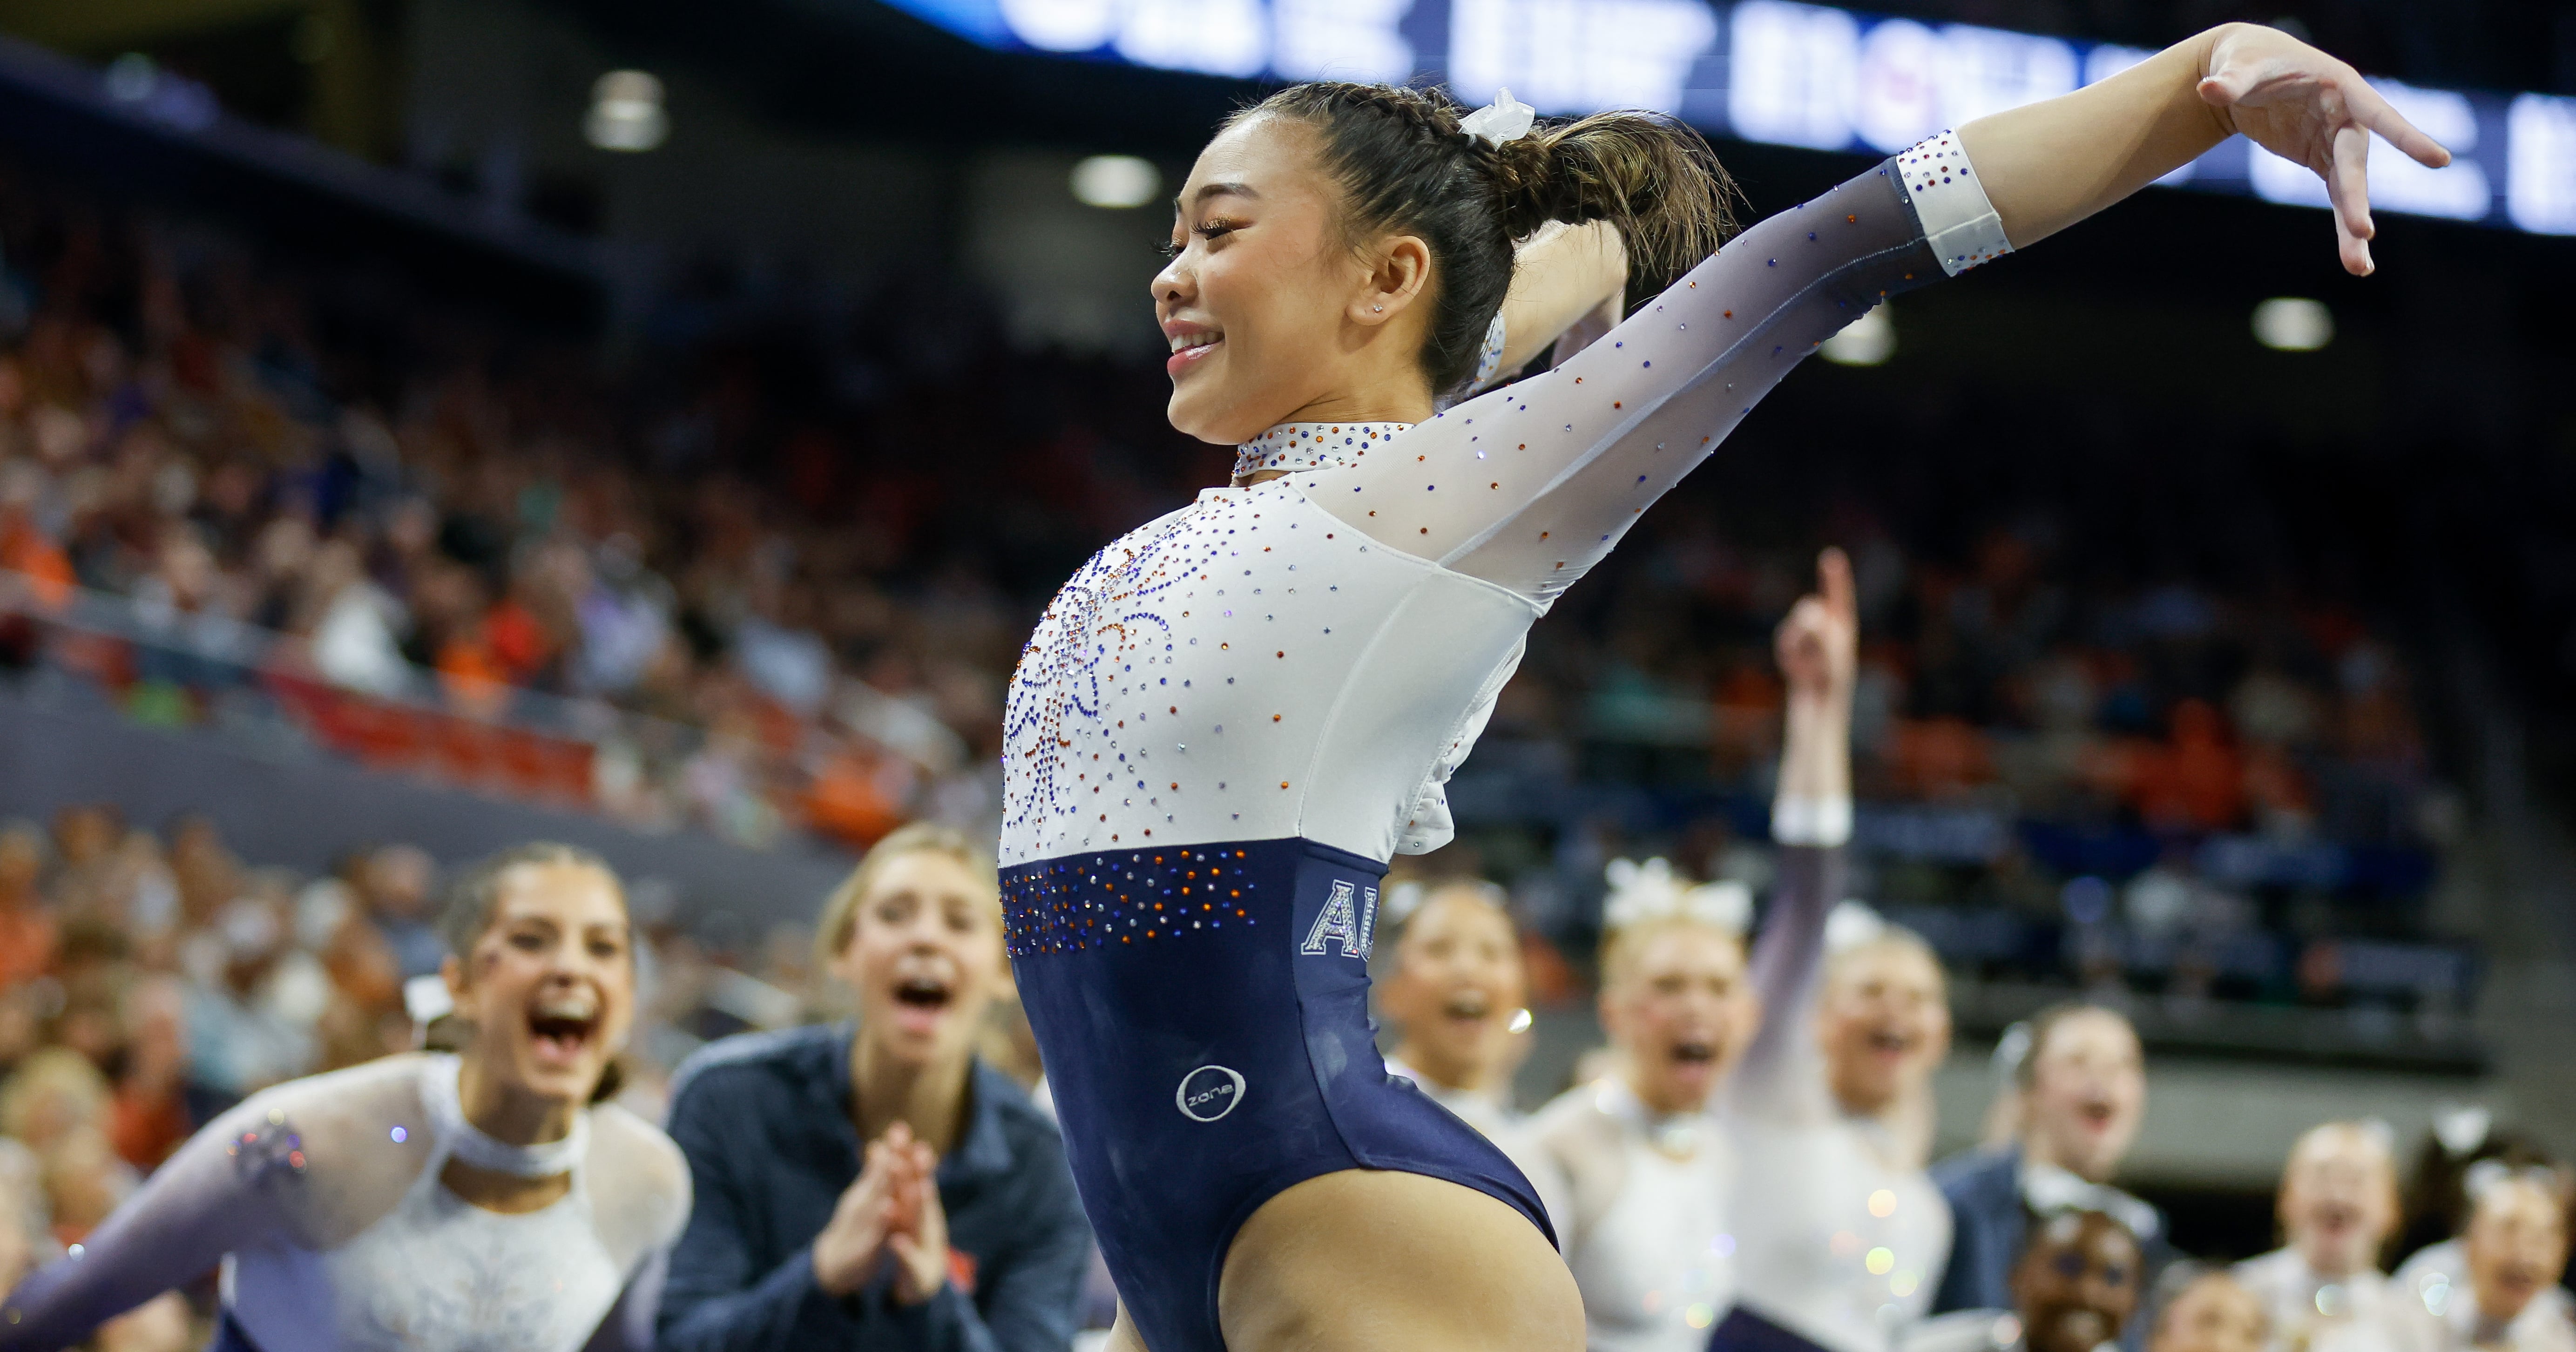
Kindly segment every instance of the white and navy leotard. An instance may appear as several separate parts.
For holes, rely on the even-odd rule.
[[[1304,1178],[1355,1167],[1412,1170],[1479,1188],[1548,1225],[1538,1197],[1502,1153],[1385,1069],[1368,1024],[1366,990],[1378,881],[1393,853],[1433,850],[1452,835],[1443,784],[1469,751],[1520,659],[1527,628],[1799,360],[1883,297],[1952,273],[2003,246],[1991,209],[1948,137],[1940,138],[1753,228],[1556,369],[1460,404],[1419,425],[1284,425],[1241,449],[1236,481],[1108,545],[1066,583],[1027,644],[1008,696],[1003,872],[1010,953],[1047,1064],[1080,1193],[1129,1313],[1154,1352],[1218,1352],[1217,1281],[1232,1234],[1260,1203]]]
[[[501,1352],[650,1349],[663,1254],[686,1221],[691,1196],[687,1164],[661,1131],[614,1106],[586,1110],[570,1138],[550,1146],[513,1148],[478,1133],[458,1108],[454,1056],[400,1056],[279,1086],[257,1095],[197,1133],[92,1235],[82,1250],[30,1276],[0,1305],[0,1352],[73,1346],[101,1322],[221,1265],[224,1310],[218,1352],[373,1352],[436,1347]],[[440,1182],[446,1161],[461,1154],[471,1163],[528,1173],[570,1172],[568,1194],[539,1211],[505,1215],[468,1205]]]

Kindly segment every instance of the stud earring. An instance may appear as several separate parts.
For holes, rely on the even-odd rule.
[[[1378,312],[1383,312],[1384,307],[1382,305],[1372,306],[1373,311]]]

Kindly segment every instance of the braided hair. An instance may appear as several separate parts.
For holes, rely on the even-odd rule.
[[[1529,134],[1497,146],[1460,130],[1462,110],[1445,92],[1382,85],[1321,81],[1291,86],[1237,113],[1230,123],[1268,114],[1303,122],[1319,133],[1322,164],[1344,190],[1340,227],[1352,244],[1396,230],[1423,238],[1433,261],[1433,296],[1422,364],[1435,390],[1455,389],[1472,376],[1486,331],[1510,287],[1514,243],[1552,220],[1575,224],[1605,219],[1620,229],[1630,262],[1630,299],[1655,294],[1711,253],[1734,231],[1735,187],[1704,139],[1687,125],[1655,113],[1617,112],[1539,123]]]

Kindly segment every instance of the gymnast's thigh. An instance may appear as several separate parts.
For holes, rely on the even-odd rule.
[[[1585,1341],[1580,1295],[1563,1260],[1526,1214],[1481,1190],[1427,1175],[1392,1170],[1348,1169],[1311,1177],[1269,1198],[1239,1229],[1225,1257],[1219,1289],[1219,1320],[1228,1352],[1581,1352]]]

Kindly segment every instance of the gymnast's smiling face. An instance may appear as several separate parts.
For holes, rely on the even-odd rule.
[[[1170,420],[1177,429],[1208,442],[1233,445],[1286,421],[1419,421],[1431,415],[1431,388],[1421,362],[1429,305],[1430,256],[1421,239],[1405,235],[1354,241],[1341,226],[1342,188],[1318,160],[1319,139],[1313,128],[1292,118],[1263,114],[1239,120],[1209,142],[1181,189],[1169,244],[1173,258],[1152,282],[1158,321],[1169,344]]]

